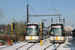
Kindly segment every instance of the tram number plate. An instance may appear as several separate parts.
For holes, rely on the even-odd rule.
[[[32,36],[31,35],[30,40],[32,40]]]
[[[55,40],[58,40],[58,37],[56,37]]]

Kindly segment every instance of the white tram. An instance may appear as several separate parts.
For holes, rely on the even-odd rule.
[[[72,32],[72,37],[75,41],[75,28]]]
[[[37,23],[27,23],[26,33],[25,40],[25,41],[30,42],[39,42],[40,40],[40,25]]]
[[[64,24],[62,23],[52,23],[51,25],[50,38],[50,42],[53,43],[64,43],[66,39],[65,33]]]

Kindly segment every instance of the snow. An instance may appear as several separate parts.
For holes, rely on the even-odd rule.
[[[29,43],[29,44],[17,50],[28,50],[26,49],[35,43]]]
[[[55,48],[60,44],[53,44],[53,45],[46,49],[47,50],[55,50]]]
[[[29,50],[44,50],[47,46],[48,48],[46,50],[54,50],[59,44],[53,44],[53,45],[51,45],[52,43],[50,43],[50,39],[48,38],[43,40],[43,45],[41,46],[40,43],[35,43],[35,44],[34,43],[28,43],[28,42],[17,42],[17,43],[13,43],[13,45],[12,46],[7,46],[8,45],[0,46],[0,50],[16,50],[17,48],[19,48],[18,50],[27,50],[28,47],[30,47],[31,45],[33,45],[31,48],[29,48]],[[57,50],[75,50],[75,40],[72,39],[72,37],[70,36],[68,36],[66,42],[64,44],[62,44],[57,48]],[[26,46],[23,46],[23,45],[27,44]],[[48,47],[49,45],[51,45],[50,47]],[[21,47],[22,45],[23,47]],[[21,48],[19,48],[20,46]],[[28,44],[27,43],[28,43]],[[33,45],[34,44],[34,45]]]
[[[29,49],[30,50],[34,50],[32,49],[37,50],[45,50],[43,49],[50,45],[52,44],[50,43],[49,39],[50,38],[46,39],[43,41],[43,43],[41,47],[40,43],[36,43],[34,46]]]
[[[27,43],[26,41],[26,43],[22,42],[18,42],[18,43],[13,44],[15,45],[9,46],[4,45],[6,46],[0,46],[0,50],[15,50],[19,47]]]
[[[70,35],[68,38],[67,36],[67,39],[65,43],[60,45],[57,50],[61,50],[59,49],[64,50],[75,50],[75,39],[74,41]]]

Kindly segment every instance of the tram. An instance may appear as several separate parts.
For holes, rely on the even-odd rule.
[[[75,39],[75,28],[72,32],[72,37],[74,41]]]
[[[26,33],[25,40],[27,42],[39,42],[40,40],[40,24],[38,23],[27,23]]]
[[[50,43],[64,43],[67,37],[66,38],[65,33],[64,24],[62,23],[52,23],[51,25],[50,38]]]

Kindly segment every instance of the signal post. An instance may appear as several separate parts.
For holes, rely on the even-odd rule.
[[[41,21],[41,35],[40,39],[41,37],[40,44],[42,47],[42,42],[43,38],[42,33],[43,33],[42,28],[43,30],[43,23]]]
[[[12,21],[11,26],[11,45],[13,45],[13,33],[14,27],[14,23]]]

